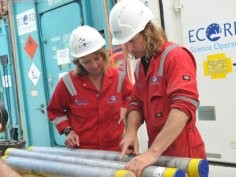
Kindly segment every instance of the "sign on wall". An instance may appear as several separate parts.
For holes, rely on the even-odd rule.
[[[31,10],[28,10],[16,15],[17,22],[18,34],[20,36],[31,32],[36,31],[36,25],[35,10],[33,9],[29,9]]]

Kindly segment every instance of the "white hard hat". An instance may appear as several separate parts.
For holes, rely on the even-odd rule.
[[[73,57],[78,58],[85,56],[98,50],[104,46],[105,44],[105,40],[97,30],[89,26],[80,26],[73,30],[69,41],[70,53]]]
[[[148,22],[154,17],[150,9],[143,4],[143,3],[138,0],[121,0],[112,8],[109,16],[109,20],[111,33],[113,37],[112,39],[112,43],[113,45],[117,45],[122,44],[127,42],[144,29]]]

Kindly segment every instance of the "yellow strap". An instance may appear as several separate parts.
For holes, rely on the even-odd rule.
[[[135,174],[133,172],[126,170],[117,170],[114,176],[115,177],[135,177]]]
[[[166,171],[165,169],[163,177],[174,177],[175,174],[177,170],[177,168],[166,168]]]
[[[189,177],[200,177],[199,174],[198,170],[199,162],[202,160],[200,159],[191,159],[189,163],[188,169],[189,175]]]

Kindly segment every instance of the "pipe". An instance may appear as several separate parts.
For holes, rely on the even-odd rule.
[[[106,0],[103,0],[104,12],[105,14],[106,26],[108,38],[109,46],[110,51],[111,59],[112,66],[114,66],[114,60],[113,49],[111,35],[109,21],[109,17],[107,4]]]
[[[10,156],[3,156],[2,158],[5,162],[7,164],[13,168],[17,171],[22,174],[26,174],[41,175],[47,177],[53,176],[54,177],[79,177],[77,176],[90,177],[94,176],[99,177],[135,177],[135,174],[133,172],[126,170],[118,170],[110,168],[101,167],[97,167],[91,166],[74,164],[63,162],[51,161],[40,159],[35,159],[22,157]]]
[[[31,151],[22,149],[9,148],[5,151],[5,155],[8,156],[14,156],[21,157],[38,159],[55,161],[62,162],[77,164],[89,165],[94,166],[99,166],[106,167],[114,169],[123,169],[126,163],[127,162],[116,161],[100,159],[85,158],[76,156],[68,156],[52,154],[47,154],[35,151]]]
[[[32,146],[28,147],[28,150],[41,152],[42,153],[57,154],[69,156],[78,156],[88,158],[94,158],[99,159],[110,160],[119,161],[120,159],[120,152],[114,151],[99,150],[81,149],[77,149],[62,147],[51,147],[35,146]],[[128,162],[131,158],[127,156],[122,160]]]
[[[47,154],[36,151],[31,151],[22,149],[18,149],[10,148],[5,151],[5,155],[10,156],[24,157],[25,158],[40,159],[49,161],[53,161],[67,163],[82,165],[94,166],[101,167],[116,169],[117,170],[124,169],[127,162],[98,159],[91,159],[93,158],[87,159],[82,157],[74,156],[67,156],[55,154]],[[144,169],[144,170],[141,175],[141,177],[156,177],[156,174],[161,177],[185,177],[185,173],[183,170],[175,168],[170,168],[154,166],[149,166]]]
[[[196,177],[194,176],[201,177],[208,177],[209,171],[209,165],[207,160],[195,158],[174,157],[163,156],[161,156],[160,159],[155,165],[170,167],[177,167],[184,170],[190,177]]]
[[[173,168],[177,168],[181,169],[190,176],[194,176],[194,174],[200,177],[208,177],[209,169],[209,165],[207,160],[201,159],[193,158],[175,157],[161,156],[159,160],[155,165],[158,166]],[[28,149],[34,151],[38,151],[42,153],[52,153],[64,155],[69,156],[78,156],[88,158],[104,159],[109,160],[120,161],[120,152],[112,151],[99,150],[81,149],[75,149],[60,147],[48,147],[32,146]],[[134,156],[125,156],[125,157],[122,161],[126,162],[130,161],[133,157]]]
[[[11,54],[13,61],[14,72],[13,72],[15,80],[16,90],[17,94],[16,95],[16,99],[18,112],[17,113],[19,117],[19,118],[16,119],[17,123],[18,123],[19,120],[19,129],[18,131],[20,139],[23,139],[22,130],[22,124],[23,126],[22,119],[20,101],[21,101],[20,98],[19,92],[20,94],[19,84],[19,80],[20,80],[17,73],[19,73],[18,70],[19,67],[17,65],[17,48],[15,39],[14,16],[15,14],[13,12],[13,2],[11,1],[9,1],[8,9],[9,23],[9,27],[10,25],[9,31],[11,39],[10,42],[12,47]]]

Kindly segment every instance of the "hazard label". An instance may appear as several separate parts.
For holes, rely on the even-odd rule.
[[[32,63],[28,73],[28,76],[33,83],[35,87],[36,86],[40,77],[41,73],[34,63]]]
[[[25,48],[24,48],[26,52],[30,57],[32,60],[34,56],[37,48],[39,46],[37,44],[31,36],[29,35],[27,40],[26,43]]]

